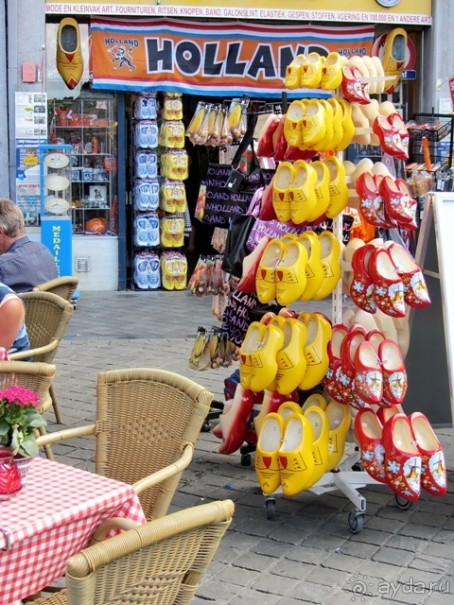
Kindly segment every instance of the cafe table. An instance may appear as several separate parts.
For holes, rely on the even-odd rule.
[[[8,605],[35,593],[55,581],[63,575],[68,558],[78,552],[88,544],[95,529],[102,522],[113,517],[122,517],[138,523],[146,522],[137,494],[130,485],[52,460],[38,457],[34,461],[26,477],[26,484],[17,492],[9,496],[0,496],[0,605]]]

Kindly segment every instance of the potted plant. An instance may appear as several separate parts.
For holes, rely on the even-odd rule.
[[[0,446],[10,449],[20,470],[23,465],[28,466],[39,451],[36,440],[38,434],[37,429],[46,426],[47,422],[38,410],[39,402],[39,397],[34,391],[22,386],[14,385],[0,391]]]

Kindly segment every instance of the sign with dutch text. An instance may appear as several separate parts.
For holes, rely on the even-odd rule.
[[[333,51],[346,55],[371,55],[375,29],[370,26],[362,26],[270,25],[257,23],[195,22],[174,19],[124,20],[93,18],[91,22],[91,59],[94,89],[142,91],[171,91],[208,96],[223,96],[278,97],[282,95],[285,70],[296,55],[315,52],[325,56]]]
[[[254,19],[278,21],[280,20],[343,23],[379,23],[399,25],[432,25],[432,0],[363,0],[359,2],[355,0],[309,0],[215,0],[211,2],[204,0],[168,0],[161,2],[154,0],[93,0],[82,2],[75,0],[50,0],[45,3],[45,13],[50,14],[72,14],[123,17],[171,17],[225,19]]]

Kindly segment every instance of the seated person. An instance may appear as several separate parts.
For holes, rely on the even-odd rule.
[[[24,321],[25,315],[25,311],[23,303],[14,291],[5,284],[0,282],[0,346],[7,350],[9,354],[30,349],[30,344]]]
[[[7,199],[0,198],[0,281],[7,285],[16,292],[30,291],[36,286],[44,282],[58,277],[58,270],[51,252],[44,244],[30,240],[26,233],[23,213],[15,203]]]

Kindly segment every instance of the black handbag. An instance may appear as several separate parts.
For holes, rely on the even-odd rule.
[[[225,164],[220,164],[209,162],[205,182],[206,187],[205,198],[205,207],[202,222],[222,228],[229,228],[230,218],[234,215],[245,215],[255,192],[258,188],[266,186],[272,178],[274,171],[261,169],[253,149],[253,135],[257,117],[251,116],[247,130],[236,152],[231,165]],[[238,169],[243,154],[250,145],[252,149],[252,159],[250,163],[248,175]]]
[[[238,278],[242,278],[242,265],[244,257],[250,253],[246,245],[256,219],[251,215],[244,214],[240,215],[233,215],[230,219],[223,260],[222,265],[222,270]]]

